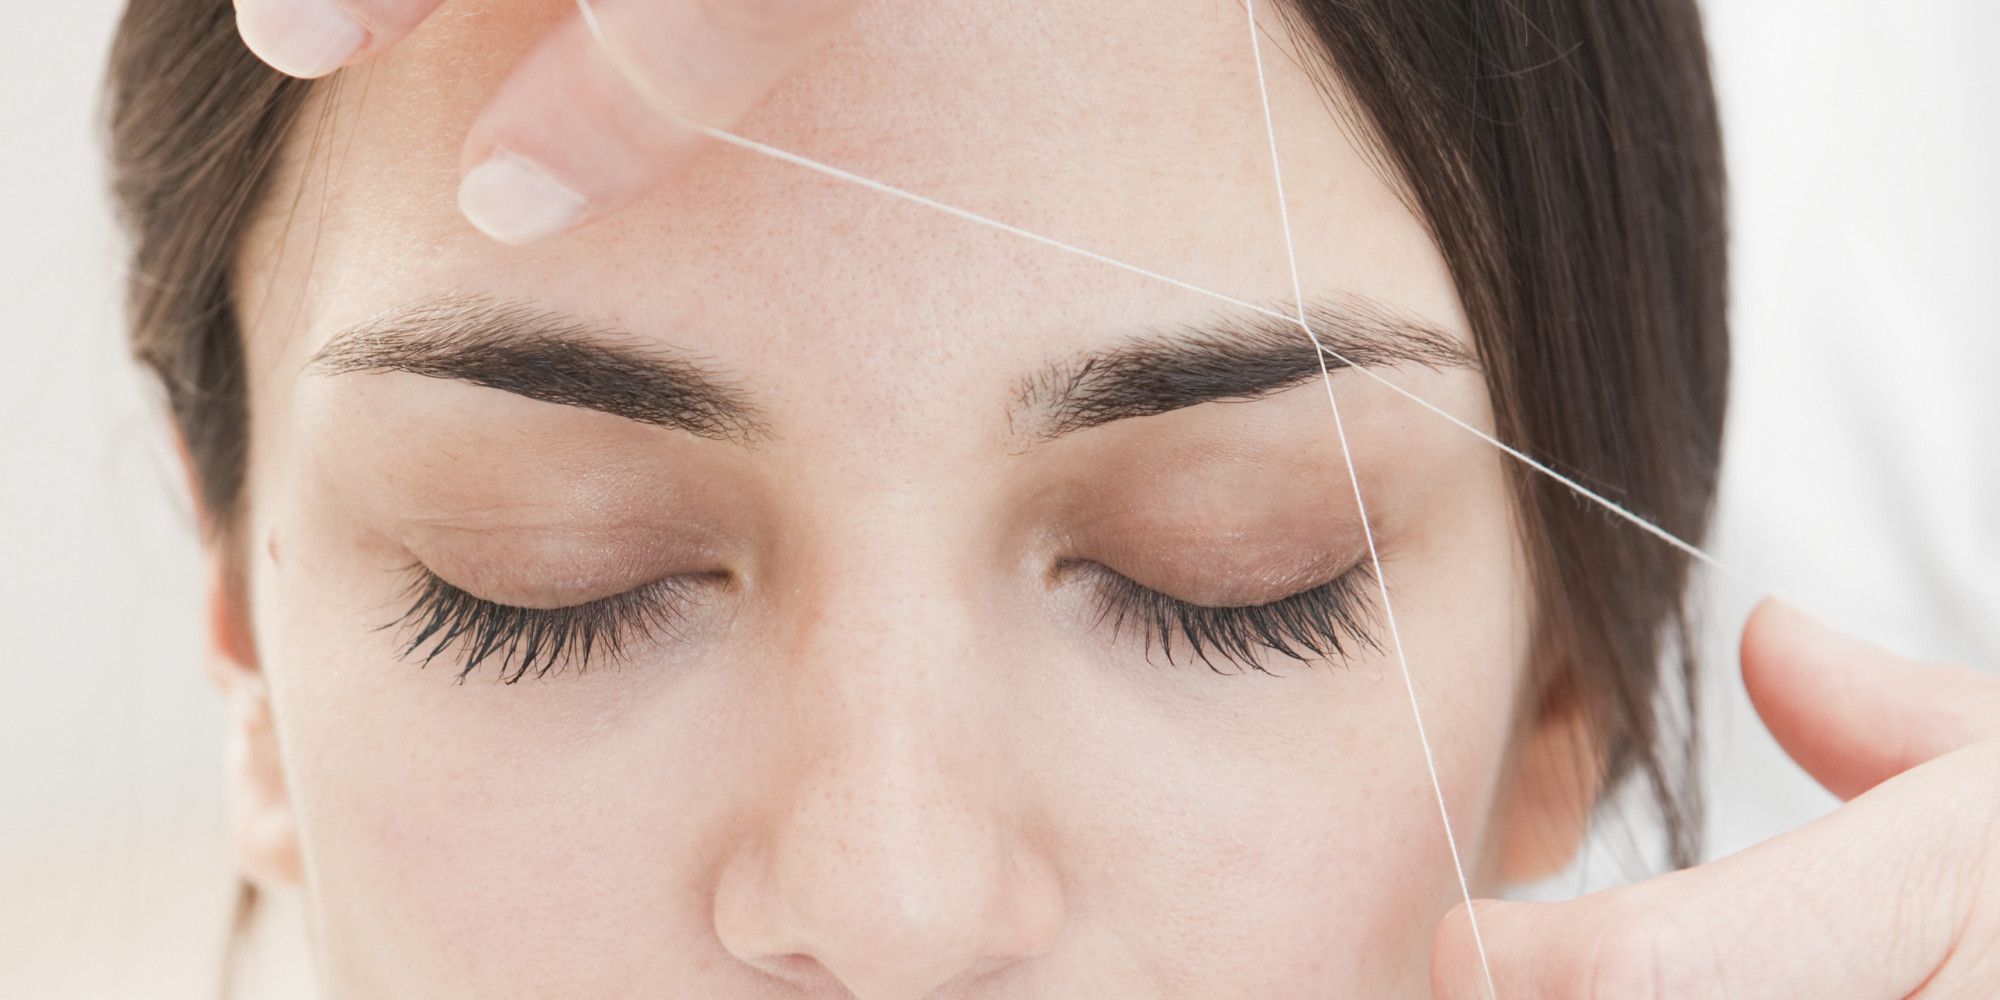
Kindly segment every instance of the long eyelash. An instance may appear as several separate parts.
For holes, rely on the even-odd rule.
[[[1099,625],[1108,622],[1115,633],[1131,627],[1140,630],[1149,656],[1156,642],[1170,664],[1174,662],[1176,636],[1193,656],[1218,673],[1226,673],[1217,662],[1232,664],[1238,673],[1248,669],[1268,673],[1259,654],[1273,652],[1302,663],[1348,654],[1357,647],[1381,649],[1375,634],[1377,610],[1372,600],[1373,573],[1363,564],[1327,583],[1265,604],[1233,607],[1205,606],[1170,597],[1105,567],[1097,566],[1101,580],[1096,600]]]
[[[456,679],[462,683],[481,663],[493,658],[499,665],[499,680],[511,685],[531,674],[538,679],[564,666],[583,670],[595,655],[617,659],[630,640],[650,640],[681,625],[689,587],[685,580],[671,577],[641,588],[580,605],[546,609],[524,608],[484,600],[459,589],[421,566],[412,566],[408,611],[380,628],[404,627],[409,634],[400,655],[407,660],[422,655],[418,665],[424,668],[450,648],[457,647],[460,669]]]

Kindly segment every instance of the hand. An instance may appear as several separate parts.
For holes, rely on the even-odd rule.
[[[594,0],[592,7],[610,40],[627,40],[617,53],[648,90],[643,96],[603,52],[580,14],[568,17],[518,64],[473,124],[464,147],[459,203],[470,222],[495,239],[514,244],[534,242],[624,206],[670,178],[693,156],[703,139],[687,122],[727,129],[758,103],[781,78],[859,5],[859,0]],[[394,47],[438,7],[443,0],[235,0],[240,31],[248,46],[274,68],[296,77],[319,77]],[[685,120],[677,123],[648,98]]]
[[[1742,655],[1746,685],[1761,717],[1790,755],[1827,788],[1849,801],[1830,815],[1720,861],[1558,904],[1481,901],[1475,903],[1500,1000],[1669,1000],[1673,998],[2000,998],[2000,681],[1959,668],[1913,663],[1836,635],[1797,612],[1767,600],[1745,628]],[[1433,992],[1445,1000],[1470,1000],[1488,995],[1462,905],[1441,926],[1433,958]]]

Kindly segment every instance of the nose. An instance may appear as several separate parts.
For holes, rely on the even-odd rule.
[[[715,891],[713,923],[723,944],[736,958],[794,986],[862,1000],[915,1000],[964,989],[1052,946],[1064,912],[1057,871],[1024,822],[1018,788],[1005,746],[1005,718],[981,711],[966,690],[981,683],[952,672],[978,666],[925,665],[855,639],[851,618],[843,641],[849,655],[828,657],[823,643],[809,678],[800,675],[786,717],[779,793],[758,797],[763,811],[726,855]],[[1005,700],[995,700],[990,711],[1004,713]]]

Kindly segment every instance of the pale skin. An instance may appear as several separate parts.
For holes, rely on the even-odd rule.
[[[1258,604],[1347,571],[1366,553],[1323,391],[1316,382],[1037,438],[1021,380],[1067,361],[1216,319],[1214,304],[736,153],[708,152],[607,75],[568,3],[348,3],[360,41],[284,53],[284,0],[237,0],[247,41],[280,68],[312,75],[357,65],[323,101],[329,131],[294,142],[291,171],[238,271],[251,371],[253,433],[245,520],[217,552],[213,674],[235,708],[238,855],[257,880],[303,888],[324,987],[343,996],[1309,997],[1482,995],[1457,896],[1395,657],[1361,645],[1309,667],[1262,655],[1279,677],[1174,662],[1092,616],[1090,562],[1200,605]],[[607,3],[606,22],[650,29],[661,67],[730,66],[667,83],[687,114],[1264,303],[1291,298],[1239,8],[1198,3],[1075,5],[1029,18],[1003,3],[956,11],[842,5]],[[1770,611],[1745,635],[1745,677],[1774,733],[1828,787],[1857,799],[1830,818],[1729,860],[1569,904],[1479,904],[1501,996],[1667,996],[1979,996],[1993,987],[1998,692],[1976,675],[1902,664]],[[1535,717],[1527,588],[1498,455],[1356,374],[1335,373],[1336,392],[1476,893],[1558,868],[1582,837],[1592,749],[1562,714]],[[696,358],[742,392],[763,432],[728,441],[446,379],[315,365],[350,331],[437,301],[517,303],[658,356]],[[1269,60],[1309,298],[1362,297],[1465,343],[1457,296],[1422,227],[1331,119],[1302,72]],[[631,641],[617,660],[500,686],[489,664],[458,685],[450,651],[421,670],[397,644],[413,564],[483,599],[538,609],[596,600],[670,577],[708,580],[680,631]],[[579,199],[575,213],[495,215],[475,174],[497,147],[529,160]],[[1482,381],[1466,367],[1396,365],[1392,378],[1471,421],[1490,424]],[[1089,34],[1123,40],[1116,60],[1049,43]],[[1128,122],[1114,137],[1067,124]]]

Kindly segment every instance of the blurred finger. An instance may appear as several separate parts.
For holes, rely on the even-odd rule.
[[[1965,668],[1910,660],[1841,634],[1788,605],[1768,600],[1752,615],[1742,639],[1742,663],[1746,688],[1764,723],[1799,765],[1841,798],[1850,798],[1918,764],[1985,739],[2000,738],[2000,680]]]
[[[379,52],[401,41],[437,8],[441,0],[235,0],[238,28],[247,46],[270,66],[295,77],[318,78],[360,58]]]
[[[688,123],[727,128],[757,104],[788,71],[835,29],[857,0],[595,0],[590,7],[606,44],[581,16],[559,28],[518,66],[474,124],[464,152],[468,169],[460,188],[460,205],[469,220],[488,235],[507,243],[530,243],[624,206],[670,178],[702,147],[702,135]]]

